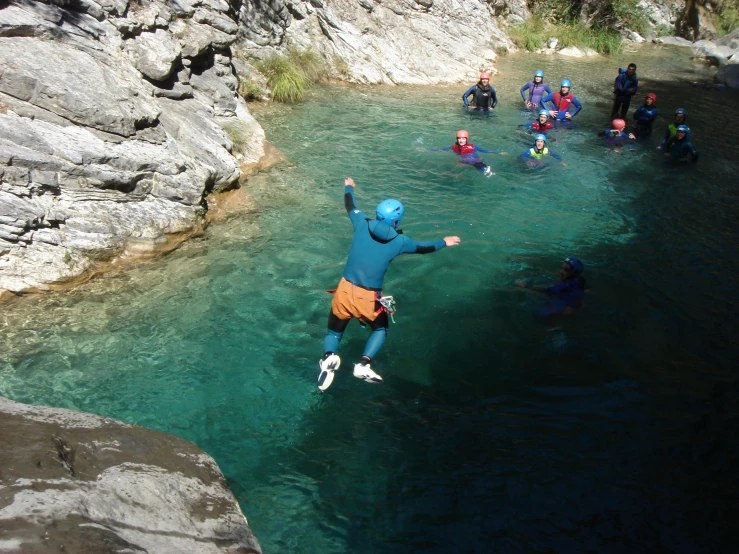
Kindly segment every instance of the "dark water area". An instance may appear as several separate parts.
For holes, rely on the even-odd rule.
[[[502,104],[490,118],[474,118],[460,110],[463,87],[399,88],[334,86],[318,89],[305,103],[256,110],[269,138],[291,162],[247,182],[260,211],[210,228],[206,236],[157,261],[95,281],[73,292],[25,300],[3,310],[0,393],[20,401],[84,410],[173,433],[196,442],[219,462],[266,553],[625,553],[724,553],[738,550],[739,385],[736,306],[739,286],[739,147],[732,130],[739,104],[738,93],[701,86],[711,75],[681,50],[647,46],[617,57],[582,60],[517,55],[501,58],[493,82]],[[464,244],[431,255],[399,257],[388,272],[385,289],[398,300],[397,322],[373,365],[386,381],[374,387],[350,376],[367,334],[352,323],[339,351],[345,361],[330,390],[320,394],[315,382],[330,299],[324,290],[336,286],[352,236],[342,202],[343,178],[355,177],[359,207],[370,213],[382,198],[398,197],[406,204],[405,233],[421,241],[457,233]],[[532,171],[516,159],[532,142],[515,127],[533,118],[522,110],[518,88],[539,68],[551,83],[567,77],[584,108],[571,131],[554,131],[550,145],[566,163]],[[641,85],[632,113],[645,92],[656,92],[661,113],[653,136],[630,151],[613,152],[594,135],[608,126],[615,68],[637,62]],[[570,318],[544,322],[533,316],[543,299],[514,285],[516,278],[544,285],[555,282],[561,260],[574,253],[586,263],[586,307]],[[685,107],[700,161],[674,168],[655,148],[676,107]],[[497,174],[489,178],[430,148],[450,145],[458,128],[469,129],[472,142],[508,155],[484,155]]]

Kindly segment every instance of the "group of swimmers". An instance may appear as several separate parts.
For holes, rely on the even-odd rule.
[[[535,134],[534,145],[519,156],[521,160],[531,163],[538,163],[546,157],[561,161],[560,157],[547,148],[547,131],[559,127],[572,128],[571,120],[582,110],[581,102],[571,93],[572,83],[567,79],[561,80],[559,92],[553,92],[544,81],[544,71],[536,70],[532,80],[521,87],[520,94],[527,108],[538,110],[536,119],[520,126]],[[633,115],[635,122],[632,132],[626,132],[626,118],[631,101],[638,88],[636,65],[632,63],[626,68],[620,68],[614,84],[614,100],[611,127],[599,133],[608,145],[616,147],[627,145],[631,148],[631,141],[651,136],[653,124],[658,115],[656,93],[646,93],[643,105],[636,109]],[[686,112],[684,108],[678,108],[675,113],[675,121],[668,126],[665,135],[658,148],[674,161],[697,161],[698,155],[691,141],[691,133],[686,124]],[[498,98],[495,88],[491,86],[489,73],[482,72],[478,83],[466,90],[462,97],[465,108],[471,112],[485,113],[497,108]],[[457,132],[455,145],[438,150],[452,150],[460,156],[460,161],[473,166],[487,176],[495,175],[491,168],[476,153],[496,153],[470,143],[468,131],[461,130]]]

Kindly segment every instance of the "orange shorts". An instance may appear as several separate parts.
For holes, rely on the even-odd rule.
[[[369,322],[375,320],[382,312],[381,306],[378,300],[382,295],[381,292],[364,289],[353,284],[342,277],[333,298],[331,306],[332,313],[340,319],[345,320],[349,319],[353,317],[360,320]]]

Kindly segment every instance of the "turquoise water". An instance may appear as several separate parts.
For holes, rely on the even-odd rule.
[[[294,107],[272,106],[256,111],[270,139],[291,162],[248,180],[258,211],[217,225],[172,254],[127,271],[107,275],[71,292],[23,300],[3,310],[0,393],[20,401],[84,410],[169,432],[195,441],[219,462],[266,553],[485,552],[728,552],[735,541],[739,412],[736,361],[737,238],[737,149],[728,123],[737,109],[737,95],[691,85],[706,73],[683,56],[648,46],[621,59],[581,61],[515,56],[501,59],[496,85],[502,106],[491,118],[473,118],[457,107],[464,87],[412,88],[326,87]],[[373,366],[386,380],[378,387],[353,379],[350,365],[361,353],[367,332],[352,323],[341,345],[344,365],[328,393],[319,393],[315,381],[332,289],[340,276],[352,235],[342,199],[344,177],[356,179],[358,206],[370,212],[382,198],[397,197],[406,205],[405,233],[421,241],[459,234],[464,244],[431,255],[399,257],[388,272],[385,289],[398,300],[397,322]],[[656,91],[663,114],[684,105],[701,161],[678,169],[666,166],[653,149],[671,116],[662,116],[652,140],[630,152],[612,153],[593,136],[607,124],[614,68],[636,59],[644,91]],[[573,131],[554,132],[551,146],[567,163],[531,171],[516,160],[531,140],[513,129],[530,118],[519,109],[518,89],[538,67],[556,80],[569,77],[584,108]],[[573,318],[551,324],[532,317],[542,299],[513,285],[518,277],[542,284],[555,282],[561,260],[572,253],[585,260],[589,292],[585,308]],[[457,128],[469,129],[472,142],[509,155],[483,155],[498,175],[488,178],[431,148],[450,145]]]

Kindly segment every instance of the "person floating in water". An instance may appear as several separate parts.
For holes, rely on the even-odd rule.
[[[453,150],[460,158],[460,162],[466,164],[471,165],[487,176],[495,175],[491,167],[484,162],[480,157],[476,155],[478,152],[505,155],[505,152],[495,152],[481,148],[473,144],[468,143],[469,137],[468,131],[464,130],[459,130],[456,134],[456,143],[451,146],[439,148],[433,148],[432,151],[444,151]]]
[[[604,141],[611,146],[621,147],[628,144],[631,147],[630,141],[635,139],[637,137],[632,133],[627,133],[624,131],[626,124],[624,120],[620,119],[614,119],[612,122],[612,128],[600,132],[599,136],[604,137]]]
[[[352,243],[344,271],[332,301],[324,344],[324,354],[319,362],[320,372],[317,384],[320,390],[327,390],[334,378],[334,372],[339,369],[341,360],[337,353],[344,332],[351,319],[355,318],[372,329],[361,358],[354,366],[353,375],[370,383],[381,383],[383,378],[370,368],[371,361],[383,345],[388,332],[388,311],[382,295],[382,287],[385,274],[394,258],[402,254],[425,254],[438,251],[446,246],[455,246],[461,243],[459,236],[448,236],[432,242],[417,242],[403,235],[399,228],[405,210],[401,202],[391,199],[381,202],[376,209],[376,219],[371,219],[356,207],[354,193],[355,181],[348,177],[345,181],[344,203],[354,230]]]
[[[663,139],[659,144],[658,149],[663,149],[668,140],[676,136],[677,127],[681,125],[687,125],[686,120],[686,110],[683,108],[678,108],[675,112],[675,117],[674,122],[669,125]],[[688,130],[687,137],[689,141],[691,137]]]
[[[533,121],[519,126],[520,127],[524,127],[533,132],[540,133],[544,133],[549,130],[553,129],[553,125],[551,121],[549,121],[548,111],[544,109],[539,110],[537,119]]]
[[[614,93],[615,97],[612,109],[611,119],[615,119],[619,114],[620,109],[620,119],[626,119],[632,97],[636,94],[638,86],[638,78],[636,74],[636,65],[631,62],[626,69],[622,68],[619,69],[619,74],[616,78],[614,84]]]
[[[535,137],[534,146],[521,154],[520,159],[533,166],[536,165],[542,165],[542,161],[549,157],[550,157],[562,162],[562,158],[556,154],[548,150],[546,143],[547,137],[543,134],[537,134]],[[547,163],[546,165],[551,165]]]
[[[668,140],[664,146],[665,156],[669,156],[672,162],[690,161],[695,163],[698,159],[699,155],[692,143],[690,137],[690,129],[685,125],[679,125],[676,130],[676,135]]]
[[[560,91],[548,95],[543,97],[540,102],[540,107],[548,110],[550,117],[556,120],[568,123],[583,108],[578,100],[571,92],[571,82],[566,79],[561,81]],[[547,109],[547,101],[552,103],[551,109]],[[570,107],[574,107],[574,111],[569,112]]]
[[[464,93],[462,98],[465,108],[477,111],[488,112],[496,107],[498,103],[498,99],[495,89],[489,84],[490,76],[487,72],[481,73],[479,82],[472,86]],[[473,104],[471,107],[468,98],[473,95]]]
[[[585,294],[585,281],[581,274],[584,270],[584,265],[577,257],[571,256],[563,261],[559,272],[560,283],[547,287],[531,285],[522,280],[517,280],[516,284],[523,288],[533,290],[551,297],[550,301],[538,311],[538,316],[543,317],[561,315],[571,315],[578,309],[582,307]]]
[[[527,107],[532,108],[538,107],[542,97],[552,92],[549,86],[543,82],[544,76],[544,72],[536,69],[533,80],[522,86],[520,90],[521,95]],[[529,93],[529,99],[526,98],[525,93],[528,89]]]
[[[651,135],[653,124],[658,115],[658,111],[656,107],[657,97],[655,93],[646,93],[644,104],[635,111],[633,116],[636,121],[634,135],[641,138]]]

